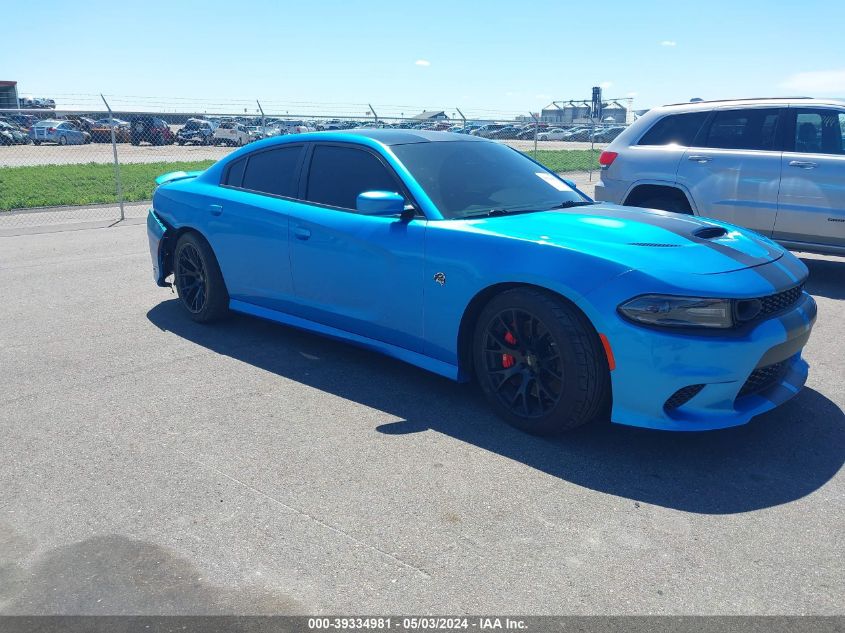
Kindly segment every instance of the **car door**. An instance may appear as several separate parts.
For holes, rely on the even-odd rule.
[[[210,186],[205,202],[206,235],[216,255],[231,298],[240,301],[285,312],[289,310],[292,298],[289,246],[289,220],[292,208],[300,204],[295,200],[304,153],[304,144],[284,144],[263,150],[252,152],[230,164],[224,174],[220,186]]]
[[[355,209],[357,195],[365,191],[379,190],[398,192],[411,201],[402,182],[384,159],[371,149],[350,144],[320,143],[312,146],[306,160],[307,170],[300,189],[301,196],[310,203],[291,211],[291,264],[298,315],[315,322],[416,351],[422,350],[422,288],[425,224],[423,217],[408,220],[397,217],[383,217],[359,214]]]
[[[845,108],[827,107],[790,107],[788,117],[786,148],[782,158],[782,176],[778,202],[778,214],[773,236],[777,240],[813,243],[845,248]]]
[[[692,198],[698,215],[716,218],[755,230],[766,235],[771,235],[774,228],[777,212],[781,167],[781,148],[780,139],[784,109],[777,107],[749,107],[718,108],[693,143],[685,152],[677,169],[676,181],[688,191]]]

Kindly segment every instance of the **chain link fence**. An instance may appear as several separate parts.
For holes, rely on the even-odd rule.
[[[109,223],[145,216],[156,176],[169,171],[204,169],[237,148],[263,138],[298,133],[366,128],[431,130],[473,135],[505,143],[529,155],[558,173],[585,173],[590,180],[601,150],[624,129],[624,125],[588,120],[563,124],[543,119],[538,114],[501,116],[490,112],[429,111],[413,116],[394,111],[401,106],[374,108],[371,104],[346,108],[362,113],[340,112],[291,114],[290,109],[273,110],[255,101],[252,108],[233,107],[229,104],[205,105],[173,111],[112,108],[104,98],[97,109],[0,110],[0,233],[5,229],[86,222]]]

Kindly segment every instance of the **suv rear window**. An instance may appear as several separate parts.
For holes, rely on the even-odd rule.
[[[638,145],[662,146],[674,144],[682,146],[691,146],[702,125],[708,117],[709,112],[695,112],[668,116],[659,120],[639,141]]]
[[[780,110],[776,108],[756,108],[756,109],[722,110],[716,112],[709,129],[703,146],[710,148],[752,150],[772,150],[775,146],[775,136]]]

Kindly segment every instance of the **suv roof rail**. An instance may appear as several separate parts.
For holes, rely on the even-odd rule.
[[[813,97],[805,96],[782,96],[780,97],[763,97],[741,98],[718,99],[681,102],[678,103],[664,104],[666,106],[688,105],[692,104],[707,103],[732,102],[737,101],[753,101],[776,100],[808,99],[813,99]]]

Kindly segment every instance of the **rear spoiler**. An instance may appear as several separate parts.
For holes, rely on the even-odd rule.
[[[179,171],[171,172],[160,175],[154,180],[157,186],[163,185],[168,183],[186,179],[195,178],[204,172],[200,170],[201,171],[189,171],[191,172]]]

